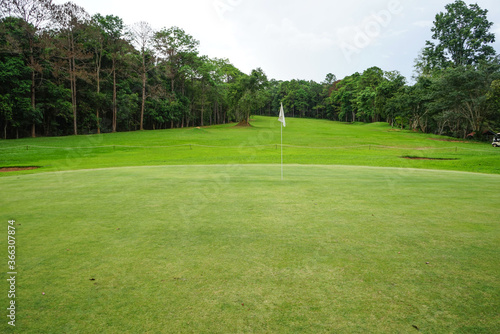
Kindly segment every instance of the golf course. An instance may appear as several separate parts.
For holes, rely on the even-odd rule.
[[[500,332],[500,196],[500,149],[486,142],[469,141],[393,128],[386,123],[343,123],[324,120],[288,118],[284,129],[276,117],[252,116],[250,127],[227,124],[190,128],[58,137],[26,138],[0,141],[0,173],[2,238],[3,277],[1,285],[2,333],[496,333]],[[15,236],[15,259],[9,258],[8,247],[8,235]],[[15,300],[15,326],[9,323],[9,308]],[[14,285],[15,297],[8,297]],[[4,279],[15,275],[15,282]]]

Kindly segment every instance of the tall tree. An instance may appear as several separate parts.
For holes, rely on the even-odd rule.
[[[332,92],[331,98],[332,104],[340,105],[340,109],[338,115],[339,119],[346,122],[351,121],[356,122],[357,106],[356,100],[358,91],[358,85],[361,75],[357,72],[349,76],[347,76],[336,85],[336,90]]]
[[[488,103],[490,108],[491,116],[488,121],[489,121],[488,126],[492,129],[500,129],[500,79],[495,79],[491,84],[490,90],[487,95]]]
[[[195,39],[190,35],[186,33],[183,29],[176,27],[172,27],[168,29],[164,28],[154,34],[154,45],[159,57],[165,61],[167,76],[171,81],[171,92],[175,92],[175,82],[178,75],[181,70],[182,64],[182,59],[197,54],[198,52],[199,41]]]
[[[359,79],[356,99],[357,107],[357,117],[365,121],[379,121],[379,112],[375,107],[377,87],[384,81],[384,73],[379,67],[371,67],[364,71]]]
[[[266,88],[268,81],[267,76],[261,68],[253,69],[249,76],[242,76],[240,82],[242,89],[243,94],[239,100],[238,104],[239,114],[239,121],[249,126],[250,114],[260,108],[265,104],[265,100],[263,100],[259,94],[260,91]]]
[[[122,19],[113,15],[108,15],[104,17],[100,15],[96,15],[95,18],[104,33],[107,53],[111,59],[111,72],[113,80],[112,109],[112,132],[117,132],[117,114],[118,110],[117,91],[117,63],[120,56],[123,52],[126,43],[123,38],[125,33],[124,29],[125,27]]]
[[[24,20],[17,18],[10,17],[0,20],[0,61],[0,123],[3,123],[3,138],[6,139],[9,126],[15,130],[17,139],[19,136],[19,128],[26,119],[23,115],[29,115],[31,110],[30,101],[30,90],[31,82],[30,78],[31,72],[18,48],[16,46],[12,47],[11,43],[18,44],[26,41],[24,37],[23,30]]]
[[[489,64],[480,66],[476,69],[469,66],[462,66],[454,68],[449,68],[443,71],[432,87],[436,102],[444,112],[453,111],[463,123],[460,129],[461,133],[455,134],[465,137],[468,133],[473,132],[479,135],[488,125],[488,119],[492,110],[488,103],[488,95],[491,91],[492,82],[500,78],[500,64]]]
[[[1,0],[0,5],[0,17],[6,17],[11,16],[21,18],[24,23],[24,32],[27,38],[28,43],[23,53],[31,70],[31,105],[33,117],[31,136],[36,137],[36,120],[40,118],[38,114],[39,112],[36,107],[36,96],[37,76],[42,70],[39,59],[37,56],[37,48],[39,48],[39,40],[40,30],[49,22],[53,9],[52,0]]]
[[[335,75],[331,73],[329,73],[321,84],[321,91],[318,96],[319,100],[314,108],[317,112],[317,117],[326,117],[331,119],[335,119],[334,112],[332,106],[332,102],[330,97],[332,92],[336,89],[336,83],[338,83],[337,79]]]
[[[401,75],[398,71],[393,71],[389,72],[384,72],[384,80],[377,86],[376,91],[375,106],[377,115],[387,119],[393,125],[393,119],[391,119],[391,111],[388,110],[388,106],[393,107],[394,105],[389,106],[389,102],[405,85],[406,81],[405,77]]]
[[[141,59],[141,68],[142,90],[141,110],[140,117],[140,130],[143,130],[145,104],[146,100],[147,72],[152,68],[153,61],[152,63],[153,55],[151,50],[152,44],[152,40],[154,33],[153,29],[151,27],[147,22],[142,21],[135,24],[132,28],[132,30],[134,45],[139,48],[140,55]]]
[[[426,73],[436,68],[444,68],[452,66],[476,65],[485,60],[489,60],[496,53],[491,45],[495,40],[495,35],[489,31],[493,24],[487,18],[488,10],[482,9],[476,4],[467,5],[463,0],[456,0],[455,2],[445,6],[446,12],[441,12],[436,15],[433,28],[431,28],[433,41],[426,41],[426,46],[423,51],[421,56],[417,61],[417,67],[421,72]]]
[[[87,46],[93,53],[93,67],[96,93],[95,98],[95,117],[97,129],[97,133],[101,134],[101,112],[103,107],[104,97],[101,92],[101,82],[102,84],[101,74],[103,70],[103,62],[106,45],[106,41],[104,32],[100,23],[102,16],[99,14],[95,14],[91,19],[86,30],[86,42]]]
[[[77,111],[78,107],[77,100],[77,78],[86,76],[85,70],[78,62],[90,57],[83,48],[83,44],[79,37],[86,20],[88,20],[88,15],[84,9],[70,2],[60,5],[55,6],[53,13],[55,22],[57,22],[61,39],[61,43],[58,49],[59,55],[67,65],[66,67],[71,91],[71,98],[73,109],[73,131],[74,135],[78,135],[78,130]]]
[[[198,76],[198,80],[200,84],[200,97],[199,101],[200,105],[200,122],[201,126],[204,126],[205,112],[207,105],[208,96],[208,92],[211,87],[215,86],[216,74],[217,68],[215,62],[206,56],[198,57],[197,72]]]

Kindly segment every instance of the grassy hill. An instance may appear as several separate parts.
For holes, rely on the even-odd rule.
[[[39,166],[43,169],[24,173],[35,173],[43,171],[50,171],[128,166],[207,164],[280,164],[280,123],[275,118],[255,117],[250,128],[236,127],[232,124],[211,127],[123,133],[84,136],[58,137],[0,141],[0,166]],[[346,124],[322,120],[288,119],[284,134],[284,159],[286,164],[325,164],[371,166],[424,168],[469,171],[500,174],[500,149],[493,148],[487,143],[457,141],[450,138],[393,129],[384,123],[364,124]]]

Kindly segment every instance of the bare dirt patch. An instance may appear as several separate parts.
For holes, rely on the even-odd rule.
[[[41,167],[34,166],[30,166],[32,167],[0,167],[0,172],[13,172],[17,171],[32,170],[40,168]]]
[[[429,160],[446,161],[451,161],[458,160],[460,159],[452,158],[439,158],[421,157],[405,156],[401,157],[405,159],[416,160]]]
[[[470,141],[460,140],[448,139],[432,138],[428,138],[428,139],[436,141],[452,142],[457,143],[470,143]]]
[[[237,127],[250,127],[252,126],[247,120],[243,120],[239,122],[236,126]]]

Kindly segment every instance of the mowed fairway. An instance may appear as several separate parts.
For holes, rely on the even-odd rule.
[[[98,135],[39,138],[0,141],[0,167],[17,166],[40,166],[40,170],[21,172],[27,174],[54,171],[132,166],[223,164],[280,164],[280,123],[277,118],[256,116],[251,122],[252,127],[235,127],[233,123],[209,127],[107,134]],[[500,174],[500,149],[492,148],[489,143],[458,140],[454,138],[404,131],[391,127],[386,123],[362,124],[364,123],[348,124],[322,120],[289,118],[283,132],[284,164],[317,164],[397,167],[468,171]],[[405,158],[405,157],[423,158],[427,160]]]
[[[372,132],[381,145],[388,145],[391,139],[396,148],[315,149],[289,148],[282,182],[278,150],[274,147],[255,147],[280,138],[265,134],[268,118],[258,118],[256,129],[190,129],[182,131],[206,131],[205,144],[231,145],[224,131],[235,131],[234,151],[184,147],[165,156],[165,150],[96,148],[85,154],[51,151],[52,164],[45,155],[8,150],[0,160],[46,166],[38,170],[3,174],[0,178],[1,200],[0,220],[4,226],[4,237],[0,237],[0,248],[4,249],[4,277],[7,277],[7,221],[16,219],[16,328],[7,325],[8,283],[4,278],[0,285],[2,309],[0,331],[16,333],[413,333],[500,333],[500,211],[499,204],[500,174],[406,168],[411,167],[467,170],[475,160],[481,171],[499,171],[498,152],[483,144],[432,141],[420,134],[393,132],[379,124],[359,130]],[[335,145],[315,138],[308,126],[316,121],[289,120],[289,133],[296,132],[295,145],[317,147]],[[408,160],[398,157],[408,150],[416,154],[460,159],[438,161]],[[42,142],[61,140],[60,147],[86,140],[86,136],[65,138],[40,138]],[[133,134],[115,134],[114,140],[104,135],[102,143],[120,143]],[[158,145],[157,133],[135,134],[150,137],[150,145]],[[352,166],[364,155],[369,166]],[[419,147],[428,142],[437,150],[422,151]],[[293,129],[292,124],[307,124],[307,130]],[[467,155],[462,147],[469,145],[477,150]],[[332,164],[343,159],[346,165]],[[35,146],[38,140],[26,140]]]
[[[18,333],[160,333],[371,332],[378,333],[413,332],[416,326],[424,332],[497,332],[500,328],[499,246],[498,207],[492,203],[500,188],[500,176],[453,172],[441,172],[362,167],[318,166],[286,166],[286,181],[279,181],[280,166],[228,166],[140,167],[38,174],[0,179],[3,195],[1,220],[16,218],[18,261],[18,321],[16,327]],[[8,290],[4,280],[1,290]]]

